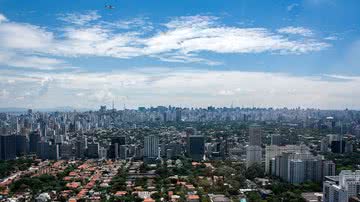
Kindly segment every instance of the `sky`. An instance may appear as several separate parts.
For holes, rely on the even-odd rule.
[[[76,0],[49,1],[45,0],[0,0],[0,107],[43,108],[66,107],[97,109],[101,105],[111,106],[113,100],[116,108],[135,108],[141,106],[169,105],[183,107],[229,106],[250,107],[294,107],[329,109],[360,109],[360,11],[360,0],[339,1],[333,0],[278,0],[274,1],[236,0],[215,1],[211,0],[183,0],[179,1],[157,0]]]

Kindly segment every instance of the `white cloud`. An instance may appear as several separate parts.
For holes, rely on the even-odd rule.
[[[59,28],[60,32],[49,32],[45,28],[23,23],[7,22],[0,24],[0,49],[10,50],[30,54],[47,54],[47,57],[56,56],[70,57],[89,56],[104,56],[118,58],[131,58],[141,56],[151,57],[170,62],[199,63],[214,65],[221,64],[217,61],[213,61],[201,55],[205,52],[220,53],[222,54],[229,53],[245,54],[254,53],[295,54],[302,54],[325,49],[331,45],[311,37],[312,31],[301,27],[290,27],[279,29],[277,33],[263,27],[245,28],[223,25],[218,18],[213,16],[190,16],[174,18],[156,30],[139,29],[135,31],[123,28],[146,24],[143,18],[120,23],[119,27],[101,22],[91,22],[101,18],[96,12],[92,11],[85,14],[65,14],[60,18],[69,24]],[[283,33],[297,34],[302,36],[296,38],[283,35]]]
[[[53,34],[44,30],[43,28],[36,26],[28,24],[16,23],[10,22],[0,23],[0,48],[18,49],[27,50],[33,50],[48,49],[52,47],[48,46],[53,42]]]
[[[294,4],[289,4],[291,5],[287,6],[287,11],[291,11],[295,8],[299,6],[300,5],[296,3],[292,3]]]
[[[7,21],[7,19],[4,15],[0,13],[0,23],[3,22]]]
[[[0,65],[3,65],[15,67],[28,68],[44,70],[62,69],[71,68],[73,67],[66,67],[67,65],[65,61],[57,59],[45,57],[33,56],[29,56],[21,55],[9,52],[6,52],[0,51]]]
[[[184,58],[193,58],[186,55],[191,54],[197,58],[197,54],[206,51],[218,53],[258,53],[267,52],[285,54],[301,54],[321,50],[327,48],[329,44],[312,39],[300,39],[298,40],[290,39],[282,35],[276,34],[265,28],[245,28],[225,26],[218,23],[216,17],[208,16],[192,16],[188,17],[181,17],[173,20],[166,24],[167,30],[159,33],[152,37],[145,39],[145,53],[152,55],[162,55],[165,53],[171,53]],[[310,37],[312,34],[311,30],[298,27],[288,27],[279,30],[280,33],[287,33],[298,34]]]
[[[355,101],[360,98],[360,77],[347,77],[335,81],[318,77],[311,77],[293,76],[286,74],[257,72],[188,70],[175,70],[167,69],[160,71],[155,75],[150,70],[144,71],[135,69],[121,72],[95,73],[78,72],[74,73],[31,73],[0,71],[0,87],[7,89],[8,97],[24,97],[10,103],[7,98],[0,98],[0,106],[24,106],[28,104],[39,107],[70,106],[97,107],[102,104],[111,104],[111,100],[120,100],[130,107],[136,107],[142,105],[150,106],[163,105],[192,106],[203,107],[209,105],[226,106],[234,102],[235,105],[273,107],[294,107],[301,106],[305,107],[336,108],[340,109],[349,108],[360,108],[359,103]],[[325,75],[329,77],[343,78],[341,75]],[[86,97],[86,99],[72,99],[75,97]],[[8,83],[9,78],[15,82]],[[36,100],[32,97],[37,96]]]
[[[127,29],[125,30],[134,29],[138,29],[146,31],[149,31],[153,29],[153,26],[149,19],[144,17],[134,17],[136,18],[126,19],[120,20],[113,22],[102,21],[100,24],[105,26],[106,27],[110,28]]]
[[[289,34],[294,34],[301,35],[307,37],[313,36],[313,32],[309,29],[303,27],[299,27],[287,26],[289,27],[285,27],[278,29],[279,34],[280,33]]]
[[[94,11],[88,11],[85,13],[70,13],[64,14],[59,16],[58,19],[63,21],[67,23],[78,25],[85,25],[102,17],[96,13],[98,12]]]
[[[339,37],[337,36],[332,35],[334,36],[329,36],[324,38],[325,40],[334,41],[339,39]]]
[[[90,56],[105,56],[119,58],[129,58],[138,56],[142,55],[142,49],[138,47],[141,44],[138,44],[139,39],[136,33],[130,33],[114,34],[110,32],[112,31],[96,26],[93,27],[76,29],[71,28],[67,28],[64,34],[66,38],[64,40],[58,41],[54,44],[54,48],[48,52],[56,55],[73,56],[89,55]]]

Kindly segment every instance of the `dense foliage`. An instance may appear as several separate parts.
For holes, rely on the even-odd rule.
[[[18,158],[20,159],[4,161],[0,161],[0,178],[3,178],[10,175],[13,172],[20,171],[18,170],[23,171],[29,168],[34,161],[32,159],[22,158]]]

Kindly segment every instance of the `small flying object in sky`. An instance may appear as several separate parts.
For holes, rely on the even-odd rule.
[[[115,7],[111,5],[105,5],[105,8],[110,9],[114,9]]]

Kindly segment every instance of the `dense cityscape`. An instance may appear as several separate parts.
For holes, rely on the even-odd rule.
[[[0,152],[1,198],[5,201],[186,201],[190,202],[256,201],[358,201],[357,189],[360,185],[360,171],[352,171],[360,168],[360,152],[358,148],[360,133],[360,112],[352,110],[336,110],[298,109],[233,108],[197,108],[157,107],[119,110],[102,106],[97,111],[75,112],[40,112],[30,109],[25,112],[5,112],[0,114],[1,123]]]
[[[0,0],[0,202],[360,202],[360,0],[107,0]]]

